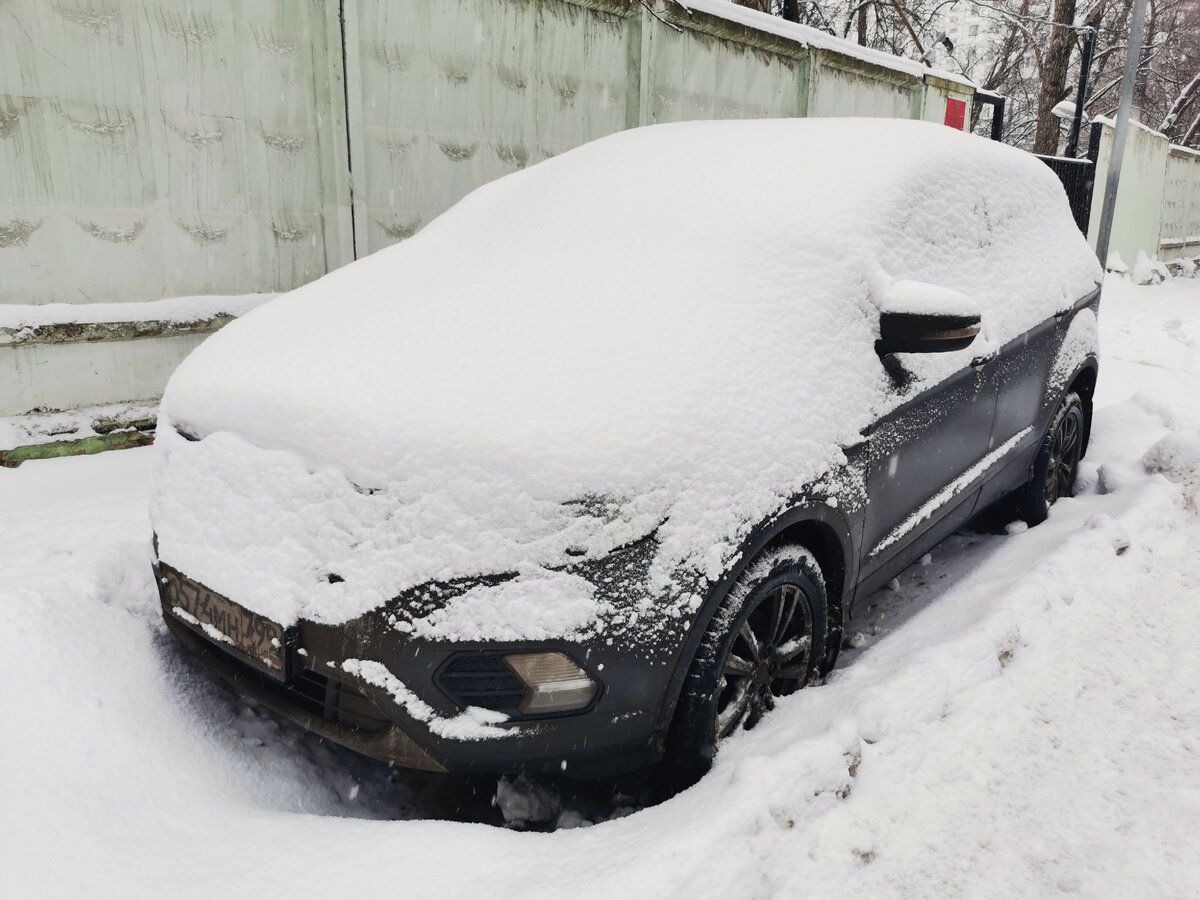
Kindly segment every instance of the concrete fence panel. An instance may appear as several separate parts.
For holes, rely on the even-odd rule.
[[[1177,146],[1171,146],[1166,163],[1159,256],[1163,260],[1200,256],[1200,152]]]
[[[689,120],[805,116],[808,112],[810,52],[805,44],[697,11],[686,12],[674,4],[663,6],[663,15],[677,30],[661,27],[645,9],[639,10],[642,42],[641,66],[630,75],[641,81],[639,122],[649,124]]]
[[[569,3],[558,0],[406,0],[351,0],[347,4],[350,140],[359,256],[408,237],[475,187],[592,139],[636,124],[636,95],[629,97],[630,44],[641,41],[628,17],[610,11],[614,4]]]
[[[819,51],[813,54],[815,59],[810,114],[818,117],[851,116],[902,118],[920,118],[923,86],[921,81],[858,60],[841,58]]]
[[[108,2],[7,0],[0,16],[0,302],[28,304],[147,300],[168,296],[290,289],[348,261],[349,194],[337,172],[345,166],[336,149],[345,144],[340,81],[340,39],[320,1],[264,0],[248,5],[224,0],[112,0]]]
[[[1109,245],[1110,253],[1117,252],[1127,265],[1134,265],[1139,251],[1152,258],[1158,254],[1166,176],[1166,161],[1170,145],[1165,137],[1139,124],[1131,123],[1127,138]],[[1091,246],[1096,247],[1105,193],[1105,182],[1113,147],[1113,127],[1110,121],[1100,119],[1102,131],[1096,171],[1096,188],[1093,194],[1088,236]]]

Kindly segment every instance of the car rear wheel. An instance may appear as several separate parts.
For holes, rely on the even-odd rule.
[[[1047,518],[1049,508],[1060,499],[1073,494],[1083,448],[1086,444],[1085,419],[1082,403],[1078,394],[1071,392],[1064,396],[1044,436],[1029,480],[1016,495],[1018,516],[1031,526],[1039,524]]]
[[[686,786],[705,772],[720,744],[741,730],[752,728],[775,706],[776,699],[800,688],[819,677],[826,650],[828,604],[824,580],[815,559],[804,547],[791,546],[771,551],[752,564],[722,602],[701,641],[677,707],[668,762]]]

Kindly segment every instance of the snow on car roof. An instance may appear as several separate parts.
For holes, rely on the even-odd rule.
[[[614,134],[478,189],[415,236],[274,300],[220,331],[191,355],[172,378],[163,402],[164,417],[210,439],[186,445],[168,438],[156,514],[163,559],[275,619],[345,620],[422,581],[566,562],[568,546],[599,554],[659,524],[661,573],[684,568],[719,577],[745,531],[834,464],[863,427],[897,401],[873,349],[880,305],[896,280],[927,282],[965,296],[984,310],[983,333],[967,354],[986,352],[1095,288],[1100,270],[1070,217],[1062,189],[1047,167],[1024,152],[928,123],[870,119],[673,123]],[[592,495],[617,499],[621,514],[589,519],[564,512],[563,502]],[[922,362],[926,381],[964,363],[961,352]],[[235,518],[216,516],[224,494],[244,504]],[[344,580],[331,586],[321,574],[331,564]]]

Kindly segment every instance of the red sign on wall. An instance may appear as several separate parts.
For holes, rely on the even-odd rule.
[[[965,129],[966,101],[952,98],[948,98],[946,104],[946,108],[944,124],[961,131]]]

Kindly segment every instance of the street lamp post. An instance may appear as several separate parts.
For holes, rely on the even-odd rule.
[[[1096,35],[1096,30],[1091,27],[1086,27],[1081,30],[1082,43],[1081,52],[1080,73],[1075,108],[1065,154],[1068,158],[1075,158],[1077,154],[1084,104],[1090,72],[1090,68]]]
[[[1120,100],[1116,116],[1113,145],[1108,168],[1104,198],[1097,238],[1097,256],[1102,266],[1106,266],[1113,219],[1128,129],[1134,84],[1142,48],[1146,0],[1135,0]]]

